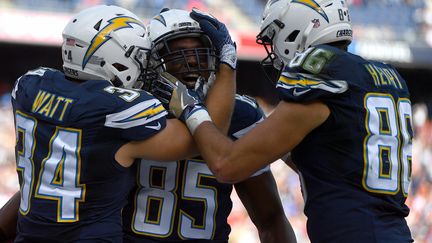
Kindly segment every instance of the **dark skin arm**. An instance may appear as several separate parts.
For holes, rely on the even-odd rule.
[[[20,204],[20,194],[18,190],[0,210],[0,230],[1,230],[0,234],[3,234],[5,238],[4,240],[11,240],[15,237],[16,233],[17,218]]]
[[[234,185],[237,193],[248,213],[252,221],[257,228],[261,243],[278,243],[280,242],[289,243],[296,242],[295,234],[287,218],[286,218],[278,192],[276,183],[272,173],[269,171],[241,182]]]
[[[210,89],[207,95],[205,104],[213,121],[216,126],[222,133],[226,134],[228,130],[231,123],[231,116],[233,112],[234,106],[234,101],[236,86],[236,72],[229,67],[227,64],[222,64],[219,66],[219,70],[217,74],[217,78],[214,84]]]

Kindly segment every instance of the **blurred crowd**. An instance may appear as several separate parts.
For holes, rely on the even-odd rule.
[[[251,31],[256,31],[261,20],[262,13],[266,0],[221,0],[217,1],[207,0],[97,0],[0,0],[0,7],[7,7],[31,10],[32,11],[65,12],[69,13],[76,12],[87,7],[99,4],[115,4],[134,11],[138,15],[144,19],[148,19],[157,14],[164,7],[190,10],[194,7],[210,12],[226,23],[228,27],[234,30]],[[395,41],[402,41],[417,45],[427,45],[432,46],[432,0],[345,0],[350,6],[351,18],[354,25],[354,34],[357,39],[372,39],[376,41],[390,40]]]
[[[408,220],[413,234],[417,240],[416,242],[432,242],[432,101],[429,105],[423,104],[419,104],[414,107],[414,112],[415,138],[413,144],[412,177],[410,192],[407,202],[411,210]]]
[[[7,201],[19,188],[17,173],[15,169],[15,157],[14,153],[15,145],[15,135],[14,122],[12,108],[10,104],[10,97],[7,93],[7,95],[1,95],[0,98],[0,179],[0,205],[4,205]]]
[[[83,8],[102,3],[119,5],[132,10],[143,17],[148,18],[157,14],[162,7],[190,9],[194,6],[211,12],[228,25],[235,28],[242,24],[256,27],[259,22],[265,0],[222,0],[218,1],[204,0],[58,0],[0,0],[0,7],[13,7],[53,11],[75,12]],[[417,41],[419,37],[432,47],[432,0],[347,0],[351,6],[353,23],[360,34],[369,35],[364,29],[374,25],[381,30],[373,33],[380,35],[388,32],[382,31],[388,25],[395,30],[392,37],[410,42]],[[432,102],[428,104],[415,104],[414,109],[414,119],[415,137],[413,143],[412,180],[409,197],[407,201],[411,211],[407,219],[416,242],[421,243],[432,242]],[[19,189],[17,174],[15,168],[14,145],[15,141],[13,116],[10,104],[10,96],[6,94],[0,97],[0,207]],[[306,219],[303,213],[303,203],[298,176],[281,161],[276,161],[271,167],[276,179],[285,211],[296,232],[299,243],[308,242],[306,231]],[[234,191],[233,197],[234,205],[229,221],[232,227],[231,242],[258,242],[258,237],[255,229]],[[243,16],[232,15],[242,10]],[[228,6],[233,9],[220,8]]]
[[[425,104],[418,104],[414,106],[414,123],[416,135],[413,144],[412,179],[410,191],[410,195],[407,202],[411,210],[410,214],[407,220],[410,226],[415,242],[420,243],[432,242],[432,125],[431,112]],[[17,174],[15,170],[14,145],[15,140],[12,110],[10,104],[10,95],[2,95],[0,101],[0,206],[4,205],[7,201],[19,188]],[[293,226],[299,243],[308,242],[306,230],[306,219],[303,213],[303,201],[300,189],[299,180],[297,174],[290,169],[281,161],[277,161],[270,165],[276,180],[284,208],[286,214]],[[259,242],[257,233],[237,195],[233,192],[232,197],[234,204],[232,212],[229,218],[229,222],[232,227],[232,232],[230,238],[230,243],[238,243],[242,242],[255,243]]]

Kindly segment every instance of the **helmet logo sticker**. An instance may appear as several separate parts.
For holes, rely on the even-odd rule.
[[[320,27],[320,23],[319,19],[314,19],[311,21],[314,25],[313,24],[313,28],[317,28]]]
[[[119,16],[121,17],[116,17],[108,21],[109,24],[107,25],[94,36],[91,42],[91,45],[89,46],[83,59],[82,68],[84,69],[86,65],[95,52],[105,43],[112,38],[108,35],[114,31],[125,28],[134,28],[129,24],[133,23],[137,24],[145,28],[142,22],[134,18],[126,16]]]
[[[163,16],[162,15],[158,15],[153,18],[154,19],[160,22],[166,27],[166,25],[167,27],[166,22]]]
[[[328,23],[329,21],[327,14],[323,11],[323,10],[320,5],[313,0],[293,0],[292,3],[297,3],[302,4],[312,9],[322,16]]]

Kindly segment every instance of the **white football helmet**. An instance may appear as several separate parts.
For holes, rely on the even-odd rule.
[[[195,78],[209,76],[213,76],[212,74],[216,69],[216,63],[218,59],[210,39],[201,29],[199,23],[191,18],[188,11],[177,9],[163,9],[160,14],[152,18],[149,24],[148,29],[150,38],[153,44],[151,54],[156,61],[155,68],[158,72],[166,71],[166,63],[182,63],[186,67],[177,73],[170,73],[177,77]],[[171,50],[169,45],[170,41],[182,38],[190,38],[198,38],[202,44],[203,48],[197,48],[177,50]],[[188,60],[191,56],[196,59],[197,65],[193,66],[189,65]]]
[[[291,60],[297,52],[302,52],[309,47],[321,44],[343,41],[351,42],[352,38],[352,28],[346,0],[269,0],[264,9],[261,26],[261,31],[257,36],[257,43],[264,45],[268,55],[262,62],[263,65],[270,64],[279,70]]]
[[[66,76],[79,80],[102,79],[111,81],[114,86],[129,88],[135,87],[137,81],[146,66],[151,45],[146,29],[142,21],[134,14],[127,10],[120,7],[114,6],[99,5],[84,10],[80,12],[71,19],[64,29],[62,49],[63,68]]]

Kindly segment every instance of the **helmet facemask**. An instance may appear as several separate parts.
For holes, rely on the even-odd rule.
[[[149,35],[153,43],[151,53],[151,58],[154,62],[153,68],[159,73],[167,72],[174,76],[189,88],[193,88],[202,82],[206,87],[204,90],[210,86],[215,77],[216,68],[220,58],[217,55],[210,39],[201,29],[199,23],[190,17],[190,12],[179,9],[163,9],[160,14],[152,18],[148,27],[149,31]],[[151,91],[153,83],[144,85]]]
[[[279,57],[274,48],[274,42],[273,42],[276,33],[275,28],[283,28],[285,25],[278,20],[276,18],[272,23],[268,25],[257,35],[256,39],[256,43],[263,46],[267,54],[267,55],[260,63],[263,70],[266,76],[267,80],[273,83],[276,82],[280,75],[284,66],[283,62]]]
[[[169,38],[164,38],[158,43],[156,43],[152,50],[152,56],[156,61],[155,69],[159,71],[167,71],[178,78],[181,81],[190,88],[193,88],[193,84],[199,77],[203,77],[207,80],[216,70],[216,62],[218,59],[214,49],[211,46],[211,42],[206,35],[199,33],[193,34],[174,35]],[[200,47],[186,48],[182,48],[182,42],[196,43],[192,44]],[[176,47],[176,45],[180,45],[180,47]],[[198,41],[200,44],[197,45]]]

